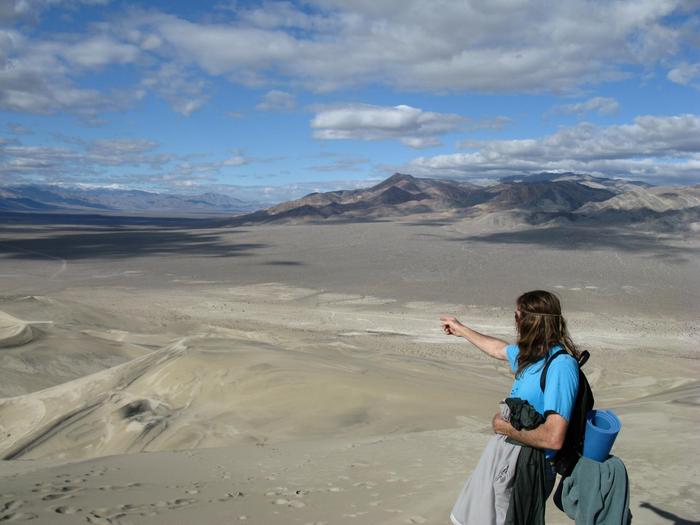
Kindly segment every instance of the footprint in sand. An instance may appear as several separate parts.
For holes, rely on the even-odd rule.
[[[92,513],[91,513],[86,516],[86,521],[91,524],[96,525],[110,525],[113,523],[110,519],[102,517]]]
[[[81,511],[82,509],[70,506],[60,506],[56,507],[49,507],[48,510],[52,511],[58,514],[64,514],[68,515],[70,514],[74,514]]]
[[[197,502],[192,499],[179,498],[174,500],[160,501],[142,506],[130,504],[121,504],[114,508],[100,508],[90,510],[85,519],[89,523],[96,525],[111,525],[115,524],[126,525],[130,525],[131,522],[123,520],[130,515],[137,514],[141,516],[157,516],[160,510],[175,510]],[[80,511],[80,508],[75,511]]]
[[[11,500],[4,503],[0,509],[0,516],[4,516],[5,513],[13,512],[21,508],[24,503],[24,500]],[[0,518],[1,521],[4,518]]]
[[[285,505],[292,508],[301,508],[305,507],[305,503],[299,500],[289,500],[285,498],[279,498],[273,501],[273,503],[277,505]]]
[[[69,486],[65,486],[57,489],[57,490],[50,492],[41,498],[44,501],[48,501],[64,499],[69,499],[74,497],[75,493],[81,490],[77,487]]]
[[[421,516],[411,516],[405,520],[405,523],[414,524],[422,524],[427,522],[427,519]]]
[[[160,508],[176,509],[196,503],[196,499],[178,498],[177,499],[165,501],[159,501],[150,505]]]
[[[25,521],[32,520],[38,518],[38,514],[29,513],[15,512],[17,513],[0,514],[0,521]]]

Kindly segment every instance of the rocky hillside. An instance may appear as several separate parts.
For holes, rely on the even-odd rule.
[[[526,224],[573,223],[584,225],[633,225],[668,230],[693,230],[700,219],[700,186],[674,188],[654,187],[644,183],[569,173],[554,174],[544,173],[522,178],[507,178],[492,186],[484,187],[461,181],[420,178],[398,173],[369,188],[317,193],[238,217],[226,222],[230,225],[266,222],[294,222],[346,220],[373,220],[394,217],[437,214],[441,216],[476,218],[508,213]]]

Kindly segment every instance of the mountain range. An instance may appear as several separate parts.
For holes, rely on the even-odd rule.
[[[226,195],[215,193],[204,193],[196,195],[181,195],[122,189],[69,187],[53,185],[18,185],[12,186],[0,187],[0,211],[11,212],[133,212],[230,214],[253,210],[258,207],[255,203],[251,203]]]
[[[293,222],[347,220],[371,220],[420,214],[427,218],[433,216],[458,218],[463,217],[476,218],[509,215],[526,224],[632,225],[658,230],[697,230],[700,225],[700,185],[684,187],[655,187],[643,182],[604,178],[572,173],[541,173],[522,178],[505,178],[495,185],[484,187],[461,181],[419,178],[406,174],[397,173],[380,183],[368,188],[315,193],[262,210],[238,216],[227,222],[231,225],[266,222]]]
[[[644,182],[605,178],[573,173],[540,173],[522,177],[508,177],[491,186],[480,186],[466,181],[420,178],[407,174],[398,173],[368,188],[314,193],[261,210],[256,204],[221,194],[179,195],[119,189],[69,187],[46,185],[23,185],[0,187],[0,212],[32,212],[55,213],[73,212],[110,213],[121,212],[138,213],[228,215],[212,224],[227,226],[262,223],[357,221],[412,217],[428,220],[469,218],[497,226],[539,225],[624,226],[658,231],[685,232],[700,232],[700,185],[677,187],[652,186]]]

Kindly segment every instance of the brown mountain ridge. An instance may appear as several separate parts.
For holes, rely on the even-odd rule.
[[[484,187],[463,181],[420,178],[407,174],[396,173],[382,182],[367,188],[315,193],[262,210],[239,216],[227,221],[228,225],[277,222],[342,221],[375,220],[419,215],[458,218],[512,212],[529,225],[556,223],[588,225],[632,225],[667,230],[695,230],[700,218],[700,186],[680,187],[654,187],[644,183],[569,173],[557,174],[541,174],[519,179],[504,179],[496,185]]]

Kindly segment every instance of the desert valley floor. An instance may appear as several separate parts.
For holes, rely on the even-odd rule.
[[[599,407],[614,409],[624,425],[612,452],[624,460],[629,473],[635,524],[698,523],[700,503],[700,439],[700,355],[697,313],[700,309],[700,242],[695,238],[557,226],[536,228],[507,224],[507,216],[480,221],[410,218],[390,220],[210,228],[194,220],[168,223],[150,219],[109,223],[69,219],[54,225],[9,224],[1,229],[0,244],[0,448],[0,520],[53,524],[71,523],[118,524],[360,524],[448,523],[451,506],[490,435],[490,421],[512,380],[507,368],[440,330],[439,315],[454,315],[477,330],[514,340],[513,303],[519,293],[536,287],[556,291],[562,299],[574,339],[593,354],[586,368]],[[572,523],[549,502],[547,523]]]

